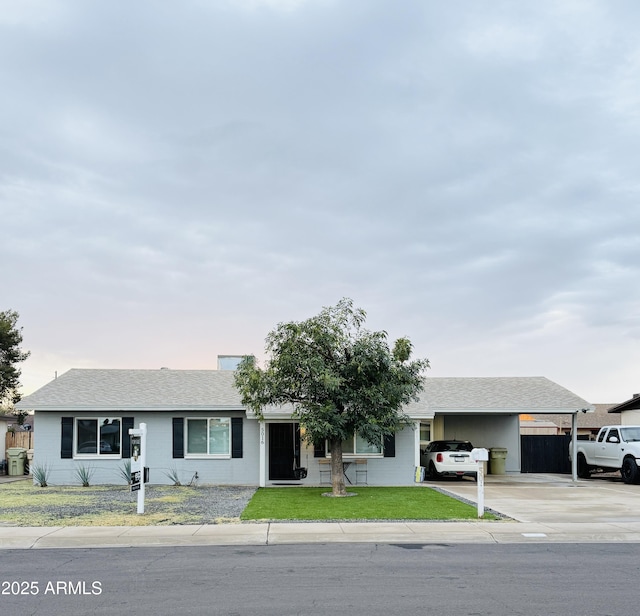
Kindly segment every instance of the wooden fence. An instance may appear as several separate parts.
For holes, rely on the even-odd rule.
[[[23,447],[27,449],[33,449],[34,433],[32,432],[21,431],[13,432],[7,431],[5,438],[5,449],[2,453],[4,458],[7,449],[13,447]]]

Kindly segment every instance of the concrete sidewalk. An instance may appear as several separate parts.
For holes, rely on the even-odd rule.
[[[432,544],[437,543],[511,543],[553,542],[558,543],[609,542],[640,542],[640,524],[567,523],[545,524],[501,521],[503,522],[441,522],[359,523],[249,523],[191,526],[89,527],[8,527],[0,528],[0,549],[90,548],[105,547],[117,548],[143,546],[278,545],[300,543],[330,543],[335,542]]]
[[[485,488],[485,506],[508,516],[513,520],[492,521],[432,522],[239,523],[185,526],[91,527],[0,527],[0,549],[89,548],[104,547],[237,545],[277,545],[299,543],[357,542],[380,543],[525,543],[640,542],[640,486],[623,484],[617,476],[575,482],[563,475],[488,476]],[[476,502],[477,486],[473,481],[444,481],[431,484],[439,489],[470,501]]]

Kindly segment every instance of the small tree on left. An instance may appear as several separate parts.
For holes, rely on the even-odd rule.
[[[20,348],[23,340],[22,329],[17,324],[19,315],[15,310],[0,311],[0,405],[10,408],[21,399],[19,391],[21,370],[16,365],[27,359],[31,353],[24,351]]]

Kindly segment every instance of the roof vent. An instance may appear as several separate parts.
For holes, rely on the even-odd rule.
[[[169,370],[169,368],[167,367],[162,367],[159,369],[164,370]]]
[[[636,398],[640,397],[640,393],[637,393],[633,394],[632,398]]]

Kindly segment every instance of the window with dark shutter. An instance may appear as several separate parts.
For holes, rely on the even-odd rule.
[[[232,449],[232,458],[243,458],[243,418],[239,417],[236,417],[231,419],[231,427]]]
[[[131,450],[129,430],[134,428],[134,417],[122,417],[122,447],[121,458],[131,458]]]
[[[184,418],[172,418],[173,430],[173,445],[172,458],[184,458]]]
[[[391,434],[384,437],[384,445],[383,443],[384,451],[384,457],[395,457],[395,434]]]
[[[73,446],[74,424],[74,417],[61,417],[61,459],[68,459],[73,458]]]

